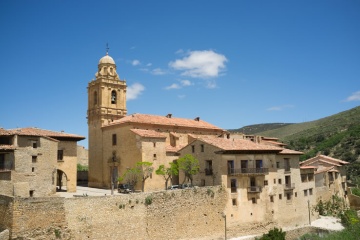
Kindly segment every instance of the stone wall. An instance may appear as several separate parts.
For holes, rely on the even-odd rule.
[[[223,236],[224,220],[221,215],[228,201],[226,191],[221,186],[207,188],[198,188],[150,193],[140,193],[136,194],[96,197],[60,198],[55,197],[41,198],[12,198],[1,196],[0,203],[0,229],[10,229],[11,239],[22,238],[27,239],[31,238],[38,239],[55,239],[60,236],[64,239],[189,239],[197,237],[216,236]],[[13,214],[7,214],[10,210]]]
[[[77,145],[77,163],[82,165],[84,166],[88,166],[89,162],[88,164],[88,149],[85,148],[85,147]]]
[[[351,208],[356,210],[360,210],[360,197],[353,194],[352,195],[351,188],[347,188],[349,189],[348,192],[348,198],[350,205]]]

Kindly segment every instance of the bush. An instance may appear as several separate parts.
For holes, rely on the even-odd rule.
[[[145,199],[145,205],[147,206],[152,204],[152,199],[153,201],[152,196],[147,196]]]
[[[283,232],[281,228],[279,229],[275,227],[275,228],[270,230],[269,232],[265,234],[260,238],[257,240],[285,240],[285,238],[286,232]]]
[[[351,191],[351,193],[355,195],[360,197],[360,189],[358,188],[352,188]]]
[[[351,227],[357,224],[359,224],[359,219],[357,215],[357,212],[354,210],[349,209],[349,210],[344,211],[344,213],[340,215],[342,224],[346,227]]]

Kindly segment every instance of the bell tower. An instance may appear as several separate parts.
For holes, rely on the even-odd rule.
[[[89,187],[103,187],[106,182],[108,182],[108,179],[103,179],[103,166],[102,151],[103,141],[102,126],[106,125],[117,119],[123,118],[127,114],[126,103],[126,80],[120,80],[120,78],[116,71],[116,65],[112,57],[108,56],[108,48],[107,50],[106,55],[99,60],[98,69],[95,75],[95,80],[90,81],[87,88],[88,92],[88,109],[87,113],[88,127],[89,155]]]

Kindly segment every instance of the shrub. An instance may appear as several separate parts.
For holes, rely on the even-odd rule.
[[[147,206],[151,204],[152,204],[152,199],[153,201],[152,196],[147,196],[145,199],[145,205]]]
[[[344,213],[340,215],[342,224],[346,227],[350,227],[360,223],[358,222],[360,222],[358,216],[357,217],[357,212],[354,210],[349,209],[349,210],[344,211]]]
[[[257,240],[285,240],[285,238],[286,232],[283,232],[281,228],[279,229],[275,227],[275,228],[270,230],[269,232],[265,234],[260,238]]]
[[[351,191],[351,193],[355,195],[360,197],[360,189],[358,188],[352,188]]]

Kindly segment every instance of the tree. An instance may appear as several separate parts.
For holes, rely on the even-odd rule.
[[[190,154],[187,154],[183,157],[178,159],[178,161],[179,169],[183,171],[185,175],[184,183],[186,180],[186,179],[190,180],[192,186],[193,184],[193,175],[195,175],[199,172],[200,166],[199,167],[199,162],[194,156]]]
[[[137,162],[136,164],[136,168],[138,168],[140,172],[140,174],[142,181],[142,192],[144,192],[144,187],[146,179],[148,179],[151,175],[154,169],[152,166],[153,163],[149,162]]]
[[[172,178],[173,176],[177,176],[178,174],[179,169],[178,168],[178,164],[175,162],[169,162],[170,166],[167,168],[166,169],[164,165],[160,165],[158,169],[154,172],[158,175],[164,176],[163,177],[165,181],[165,190],[167,190],[168,184],[169,179],[172,183]]]
[[[133,167],[135,168],[130,168],[126,170],[122,177],[119,177],[118,180],[120,182],[124,181],[126,183],[132,186],[132,191],[134,191],[134,188],[138,182],[140,178],[141,174],[141,172],[139,168],[137,167]]]

